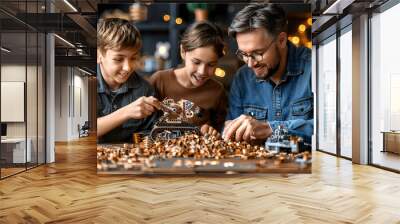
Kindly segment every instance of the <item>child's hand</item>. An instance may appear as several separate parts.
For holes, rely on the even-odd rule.
[[[200,131],[202,135],[208,134],[216,137],[219,138],[221,137],[217,130],[215,129],[211,126],[207,124],[205,124],[201,126]]]
[[[133,119],[142,119],[147,117],[157,110],[161,109],[161,104],[156,98],[152,96],[148,97],[142,96],[135,101],[130,104],[126,106],[126,110],[129,117]]]

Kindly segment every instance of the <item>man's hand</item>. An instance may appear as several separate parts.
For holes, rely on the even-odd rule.
[[[211,126],[207,124],[205,124],[201,126],[200,131],[202,135],[208,134],[212,136],[216,136],[214,137],[219,138],[221,137],[217,130],[215,129]]]
[[[228,140],[233,138],[236,141],[245,141],[249,142],[251,140],[260,140],[260,139],[264,140],[268,138],[272,134],[272,130],[268,122],[262,122],[257,120],[250,116],[246,115],[241,115],[241,116],[231,121],[226,121],[223,133],[223,139]]]
[[[154,112],[161,109],[161,104],[156,98],[152,96],[148,97],[142,96],[135,101],[124,107],[125,112],[129,118],[134,119],[141,119],[145,118],[149,116]]]

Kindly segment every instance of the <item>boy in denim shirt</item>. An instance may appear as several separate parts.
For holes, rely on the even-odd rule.
[[[156,117],[156,112],[160,107],[160,103],[154,96],[155,92],[152,86],[135,72],[136,64],[139,58],[141,43],[141,38],[139,32],[133,24],[126,20],[115,18],[109,19],[101,19],[98,24],[97,39],[97,78],[98,82],[97,109],[97,135],[99,143],[106,142],[132,142],[132,133],[150,129]]]
[[[311,53],[309,49],[295,46],[287,40],[287,19],[283,9],[273,4],[251,4],[240,11],[235,17],[229,29],[229,34],[236,39],[238,46],[237,56],[246,64],[237,71],[231,86],[229,101],[229,110],[226,120],[223,136],[224,140],[233,139],[240,141],[265,141],[279,125],[288,129],[289,134],[303,137],[306,142],[310,143],[313,132],[313,96],[311,84]]]

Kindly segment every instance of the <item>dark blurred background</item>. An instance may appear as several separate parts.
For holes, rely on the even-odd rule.
[[[98,4],[98,17],[119,17],[133,21],[140,31],[143,39],[142,58],[139,74],[146,76],[151,74],[158,70],[179,66],[181,62],[179,54],[179,47],[181,35],[190,24],[196,21],[207,20],[214,22],[227,32],[229,25],[236,13],[247,5],[242,3],[221,4],[199,3],[128,3],[124,4]],[[281,4],[286,11],[288,15],[289,24],[288,29],[289,40],[299,46],[305,46],[311,48],[311,27],[312,23],[311,14],[311,4],[297,3],[295,4]],[[214,78],[223,83],[227,90],[235,72],[242,64],[237,58],[235,54],[237,47],[235,39],[226,37],[226,41],[228,44],[228,52],[220,61]]]

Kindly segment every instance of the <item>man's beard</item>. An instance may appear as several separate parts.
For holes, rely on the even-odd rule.
[[[276,75],[274,74],[278,71],[280,63],[280,62],[273,68],[268,68],[268,72],[264,79],[266,80],[270,79],[273,75]]]
[[[280,63],[280,61],[277,65],[272,68],[268,68],[267,66],[267,71],[266,75],[261,77],[257,77],[257,79],[263,80],[267,80],[269,79],[277,72],[279,68]]]
[[[267,73],[263,79],[266,80],[268,80],[274,76],[278,70],[279,69],[281,60],[277,61],[279,62],[272,68],[269,68],[267,65]],[[278,55],[277,55],[280,60],[280,58],[281,54],[280,56],[279,50],[275,44],[276,52],[278,52]]]

